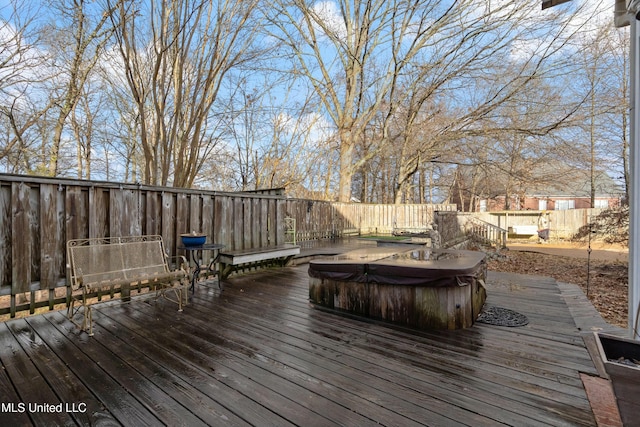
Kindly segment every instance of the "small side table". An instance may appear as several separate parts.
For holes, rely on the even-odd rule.
[[[202,268],[197,253],[199,251],[213,251],[214,255],[206,270],[215,272],[218,277],[218,285],[220,288],[220,273],[217,264],[219,256],[219,250],[225,247],[223,246],[225,245],[212,243],[195,246],[178,246],[178,249],[185,250],[187,253],[187,261],[190,254],[195,266],[191,279],[191,290],[193,294],[195,291],[195,285],[198,280]]]

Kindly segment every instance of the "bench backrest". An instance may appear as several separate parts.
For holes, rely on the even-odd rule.
[[[161,236],[132,236],[128,237],[77,239],[68,241],[67,248],[71,283],[74,288],[78,286],[80,279],[84,285],[95,284],[108,281],[129,280],[169,272],[167,260]]]

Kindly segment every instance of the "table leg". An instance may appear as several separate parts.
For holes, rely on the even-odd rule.
[[[194,263],[195,266],[193,274],[191,281],[191,290],[193,294],[195,291],[195,285],[199,277],[200,271],[201,271],[201,267],[196,254],[197,250],[193,250],[194,251],[191,251],[192,255],[192,259]]]
[[[219,252],[220,251],[216,250],[216,254],[213,258],[209,264],[208,269],[209,272],[214,272],[217,277],[218,283],[218,287],[221,291],[222,289],[221,272],[220,273],[219,265],[218,260],[219,262]]]

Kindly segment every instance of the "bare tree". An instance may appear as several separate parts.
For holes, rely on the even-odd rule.
[[[254,58],[252,29],[258,23],[252,22],[256,2],[235,0],[185,2],[181,0],[152,0],[146,3],[131,0],[122,3],[114,20],[118,46],[131,96],[136,106],[140,143],[144,156],[144,183],[166,185],[172,180],[173,186],[190,187],[218,141],[212,131],[218,124],[211,110],[218,99],[222,82],[231,71]]]
[[[628,200],[630,176],[629,165],[629,136],[628,132],[629,90],[629,66],[628,61],[629,43],[628,28],[622,29],[614,28],[611,21],[607,20],[583,40],[583,60],[582,73],[578,74],[575,79],[576,89],[586,92],[589,100],[589,109],[583,113],[585,126],[582,128],[589,142],[587,149],[589,156],[586,163],[590,169],[592,204],[596,191],[603,191],[597,187],[596,177],[604,168],[623,183],[624,200]]]
[[[48,62],[49,55],[38,48],[41,39],[36,20],[41,10],[30,1],[11,1],[0,6],[4,20],[0,21],[0,123],[4,130],[0,139],[0,158],[14,174],[29,170],[27,157],[34,151],[33,147],[37,140],[37,126],[53,103],[42,102],[38,100],[38,93],[47,77],[38,71]]]
[[[621,125],[615,126],[613,121],[626,114],[627,97],[626,68],[626,51],[621,55],[620,49],[625,47],[625,43],[620,44],[619,34],[624,31],[613,28],[613,23],[610,19],[606,24],[601,24],[593,31],[581,38],[581,67],[574,77],[574,91],[583,93],[587,101],[579,113],[581,118],[575,138],[572,144],[576,153],[584,153],[580,167],[588,170],[591,207],[595,207],[596,193],[603,191],[598,186],[597,177],[607,165],[613,171],[613,166],[620,158],[618,153],[625,153],[627,141],[626,134],[626,119],[622,119]],[[622,167],[626,169],[626,155],[622,154]],[[617,148],[619,143],[623,148]]]
[[[49,47],[54,53],[58,75],[50,80],[57,80],[51,91],[52,100],[57,110],[50,150],[48,172],[51,176],[56,176],[59,171],[60,151],[65,127],[70,116],[82,98],[84,87],[91,75],[112,33],[112,29],[110,25],[111,7],[100,8],[99,4],[83,0],[66,0],[61,2],[55,3],[57,16],[50,26],[44,29],[49,35],[47,41]]]
[[[418,168],[420,154],[451,138],[442,136],[478,127],[477,122],[488,116],[532,81],[540,79],[549,60],[558,58],[557,54],[574,31],[559,14],[549,15],[543,20],[535,16],[532,8],[522,7],[516,0],[496,3],[467,0],[444,4],[437,1],[367,1],[354,3],[349,1],[327,2],[305,2],[300,0],[278,1],[271,16],[272,33],[295,54],[296,64],[294,71],[305,76],[313,85],[336,129],[340,143],[340,179],[338,197],[340,201],[349,201],[354,173],[392,141],[391,128],[398,112],[402,109],[408,129],[416,124],[416,119],[431,114],[423,110],[445,98],[450,105],[456,102],[464,104],[459,113],[440,123],[438,138],[421,138],[426,147],[414,149],[419,140],[411,136],[412,130],[405,130],[403,140],[409,150],[403,154],[406,161],[398,185],[405,186]],[[519,63],[519,72],[512,66],[509,80],[502,79],[500,75],[488,75],[487,70],[510,64],[515,43],[521,43],[523,59]],[[363,139],[372,123],[381,114],[377,145],[367,152],[361,150],[362,157],[356,157],[356,147],[364,144]],[[465,86],[481,88],[464,99],[463,90]],[[547,132],[554,124],[542,123],[539,132]],[[535,40],[543,36],[544,41],[531,50]],[[478,82],[489,83],[486,90]],[[398,188],[398,198],[406,190]]]
[[[443,6],[440,2],[424,1],[419,2],[371,0],[361,2],[339,1],[335,9],[330,2],[308,2],[300,0],[278,1],[271,14],[272,35],[284,44],[295,56],[297,63],[295,71],[308,78],[320,99],[338,134],[340,158],[338,200],[349,201],[351,197],[351,186],[354,173],[369,159],[356,159],[354,155],[356,147],[360,144],[369,124],[389,99],[393,99],[399,76],[437,34],[460,15],[458,6]],[[384,138],[387,126],[384,122],[382,132]]]

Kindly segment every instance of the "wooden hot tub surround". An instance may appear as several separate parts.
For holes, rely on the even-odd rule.
[[[423,248],[406,250],[396,247],[379,247],[352,251],[344,254],[310,261],[309,270],[309,296],[312,303],[319,307],[420,329],[458,329],[472,326],[479,314],[486,299],[484,284],[487,270],[485,256],[482,252]]]

